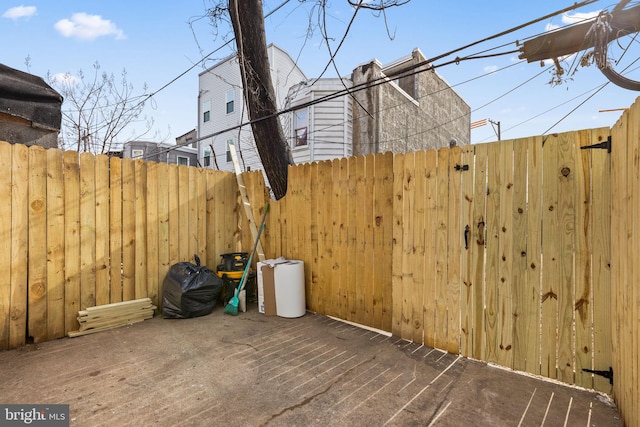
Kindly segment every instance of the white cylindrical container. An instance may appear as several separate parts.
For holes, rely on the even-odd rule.
[[[305,290],[304,267],[304,262],[299,260],[289,260],[285,263],[279,264],[275,267],[274,276],[274,280],[276,307],[276,315],[281,317],[292,318],[304,316],[306,312]]]

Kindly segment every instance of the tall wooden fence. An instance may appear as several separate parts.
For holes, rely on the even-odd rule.
[[[221,253],[235,251],[239,234],[236,179],[233,174],[172,165],[81,154],[0,142],[0,350],[20,346],[31,340],[38,342],[64,336],[67,332],[78,329],[77,312],[91,306],[148,297],[160,305],[161,285],[169,266],[176,262],[191,260],[196,253],[206,265],[217,265]]]
[[[386,153],[290,167],[288,194],[279,201],[272,201],[262,245],[267,256],[304,260],[308,309],[385,330],[410,341],[613,394],[628,425],[639,424],[638,340],[640,295],[636,286],[640,272],[640,233],[636,219],[640,206],[640,106],[636,103],[614,127],[400,155]],[[162,278],[171,264],[197,254],[210,266],[216,265],[221,253],[252,247],[233,174],[35,148],[0,144],[0,272],[0,349],[22,345],[31,337],[35,342],[59,337],[76,328],[76,312],[87,306],[149,296],[158,304]],[[269,198],[260,171],[244,174],[256,218]],[[612,366],[615,377],[613,389],[606,378],[588,373],[582,369],[607,371]],[[614,152],[587,146],[605,142],[611,137]]]
[[[612,284],[611,288],[612,308],[612,335],[614,385],[613,394],[625,424],[629,426],[640,426],[640,248],[640,97],[612,128],[612,165],[611,169],[612,191],[612,204],[611,208],[612,226],[611,234],[612,244]]]
[[[607,140],[609,127],[540,137],[397,155],[388,154],[335,160],[291,167],[288,195],[273,203],[267,229],[268,253],[305,261],[307,306],[312,310],[381,329],[417,343],[597,390],[612,391],[607,379],[581,371],[587,369],[608,369],[611,363],[610,251],[610,157],[606,150],[580,148]]]

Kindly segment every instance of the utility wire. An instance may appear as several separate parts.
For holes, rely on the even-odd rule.
[[[380,85],[386,83],[395,78],[399,78],[409,76],[421,72],[433,70],[446,65],[457,64],[466,60],[500,56],[501,55],[511,54],[520,50],[515,50],[489,55],[480,55],[476,57],[471,56],[462,58],[457,57],[453,60],[437,65],[431,65],[431,63],[471,47],[487,41],[495,39],[539,22],[562,13],[596,2],[598,0],[586,0],[568,7],[501,32],[450,51],[397,71],[396,72],[378,79],[353,86],[348,90],[342,90],[308,102],[288,108],[282,110],[273,114],[244,122],[239,124],[204,136],[198,137],[197,142],[223,134],[257,122],[279,116],[301,108],[305,108],[319,103],[324,102],[352,93]],[[178,149],[185,143],[168,148],[167,151]],[[419,70],[422,66],[427,68]],[[489,104],[485,104],[481,108]]]

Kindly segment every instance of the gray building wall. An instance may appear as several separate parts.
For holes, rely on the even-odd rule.
[[[352,74],[354,87],[387,78],[388,82],[354,93],[359,103],[354,103],[354,124],[353,137],[354,155],[392,151],[397,153],[448,147],[453,140],[458,145],[470,144],[470,106],[434,71],[426,71],[428,64],[407,73],[405,77],[394,78],[393,73],[411,66],[425,62],[427,58],[416,48],[411,55],[385,67],[375,60],[357,67]]]
[[[182,147],[171,144],[166,144],[147,141],[129,141],[124,144],[123,151],[123,158],[141,158],[133,155],[135,150],[142,150],[142,159],[146,161],[152,161],[173,164],[178,164],[179,157],[188,158],[188,166],[197,166],[197,149],[189,147]]]

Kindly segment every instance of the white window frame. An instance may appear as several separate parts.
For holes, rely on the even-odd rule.
[[[189,157],[185,156],[177,155],[176,163],[179,165],[191,166],[190,165]],[[180,163],[181,158],[186,160],[186,164]]]
[[[132,149],[131,152],[131,158],[134,159],[142,159],[144,156],[144,149]]]
[[[226,92],[226,96],[225,107],[226,114],[230,114],[234,113],[235,109],[235,89],[231,89]]]
[[[210,121],[211,117],[210,118],[211,110],[211,105],[210,101],[205,101],[203,107],[203,122],[207,122]]]
[[[293,127],[294,131],[293,140],[293,144],[294,148],[301,147],[307,147],[309,144],[308,138],[309,120],[309,108],[301,108],[293,111]],[[300,113],[304,113],[304,120],[300,124]],[[303,134],[303,138],[299,137]]]

